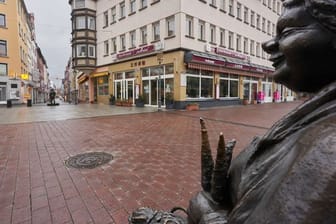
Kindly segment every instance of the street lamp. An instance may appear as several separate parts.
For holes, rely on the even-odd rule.
[[[157,60],[159,64],[159,68],[158,72],[159,70],[158,79],[158,112],[162,111],[161,110],[161,70],[163,73],[163,69],[161,68],[161,64],[163,60],[163,53],[158,53],[157,56]]]

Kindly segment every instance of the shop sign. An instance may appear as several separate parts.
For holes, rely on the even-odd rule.
[[[130,57],[142,54],[148,53],[154,51],[155,49],[154,45],[149,45],[147,46],[146,46],[129,51],[118,54],[117,55],[117,59],[121,59]]]
[[[192,57],[192,61],[194,62],[198,62],[208,64],[220,66],[224,66],[225,64],[225,62],[223,61],[218,60],[209,58],[202,57],[194,55]]]
[[[214,47],[214,52],[219,55],[228,56],[234,58],[245,60],[248,60],[248,57],[242,54],[228,50],[227,49],[221,48],[216,47],[215,49]]]
[[[29,80],[29,74],[21,74],[21,79],[24,80]]]
[[[144,66],[146,64],[144,60],[141,61],[133,62],[130,63],[130,67]]]
[[[244,70],[248,70],[246,71],[250,70],[250,66],[236,63],[231,63],[227,62],[226,67],[230,68]]]

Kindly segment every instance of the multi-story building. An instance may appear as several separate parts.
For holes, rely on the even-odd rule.
[[[39,79],[37,61],[37,46],[35,41],[34,20],[34,16],[28,12],[24,0],[17,0],[13,1],[5,0],[0,0],[0,81],[0,103],[4,104],[8,100],[12,100],[13,103],[20,103],[25,102],[29,99],[37,103]]]
[[[292,92],[274,83],[270,75],[273,70],[266,54],[261,47],[262,43],[275,35],[275,23],[282,10],[281,0],[145,0],[70,0],[72,11],[73,37],[72,42],[74,69],[84,72],[79,80],[79,84],[88,86],[88,94],[90,102],[100,102],[107,103],[110,95],[114,95],[117,100],[126,100],[134,103],[140,94],[148,106],[164,105],[173,99],[175,108],[183,108],[187,103],[196,101],[203,106],[212,106],[234,104],[239,104],[245,99],[252,103],[259,99],[265,102],[271,102],[276,99],[281,100],[292,100]]]

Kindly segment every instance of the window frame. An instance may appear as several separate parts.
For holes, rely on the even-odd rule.
[[[2,63],[0,62],[0,72],[0,76],[8,76],[8,64],[6,63]],[[1,72],[2,70],[6,71],[5,72],[3,75]],[[4,67],[3,66],[4,69],[1,68],[3,65]]]
[[[7,44],[8,45],[6,40],[0,40],[0,51],[1,49],[0,54],[0,56],[3,57],[7,57],[8,55],[8,48]],[[1,51],[3,50],[4,52],[2,53]]]
[[[3,24],[0,24],[0,27],[5,28],[6,26],[6,15],[1,13],[0,16],[1,19],[2,16],[3,20],[0,19],[0,23],[2,20],[3,22]]]
[[[167,17],[166,20],[166,27],[167,37],[170,37],[175,36],[175,16],[169,16],[171,17]],[[172,31],[171,29],[172,27]]]

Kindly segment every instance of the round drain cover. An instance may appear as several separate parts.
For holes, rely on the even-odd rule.
[[[79,168],[86,168],[91,169],[101,165],[107,163],[113,159],[113,156],[110,154],[103,152],[89,152],[87,153],[79,154],[68,158],[65,162],[65,165],[68,167]]]

